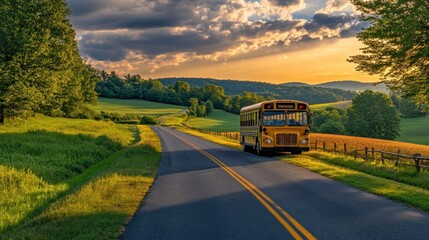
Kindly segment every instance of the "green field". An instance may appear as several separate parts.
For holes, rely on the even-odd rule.
[[[401,130],[400,135],[396,140],[398,141],[414,143],[420,144],[429,145],[429,115],[426,115],[428,116],[417,118],[415,118],[401,119]]]
[[[36,117],[26,120],[7,121],[5,125],[0,126],[0,213],[0,239],[114,239],[118,237],[122,228],[134,213],[154,180],[160,160],[160,143],[155,133],[147,126],[123,125],[115,124],[109,121],[80,120],[74,119],[53,118],[37,115]]]
[[[334,107],[342,109],[346,109],[352,102],[351,100],[346,100],[348,101],[343,101],[328,103],[316,104],[310,105],[310,109],[313,110],[319,110],[328,107]]]
[[[110,113],[116,113],[121,115],[130,114],[148,115],[155,116],[178,113],[187,107],[182,106],[153,102],[143,100],[129,99],[100,98],[99,99],[98,104],[92,108],[98,112],[102,111]]]
[[[191,127],[210,131],[233,132],[239,131],[239,115],[226,112],[227,111],[215,109],[210,115],[206,117],[192,118],[186,122],[186,126],[187,125]]]

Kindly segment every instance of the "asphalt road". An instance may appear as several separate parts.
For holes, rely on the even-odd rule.
[[[121,239],[259,239],[423,239],[429,239],[429,214],[377,196],[355,189],[299,167],[268,157],[263,157],[228,148],[165,127],[153,127],[161,139],[163,150],[162,159],[157,178],[137,213],[126,227]]]

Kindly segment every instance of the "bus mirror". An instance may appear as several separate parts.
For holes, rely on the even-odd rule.
[[[263,129],[262,130],[262,126],[261,127],[260,125],[259,130],[261,133]]]

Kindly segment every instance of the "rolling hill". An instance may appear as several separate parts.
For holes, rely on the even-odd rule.
[[[320,103],[336,102],[350,100],[357,94],[355,92],[338,89],[326,88],[302,84],[290,85],[274,84],[261,82],[230,80],[219,80],[208,78],[161,78],[160,80],[162,84],[167,86],[172,85],[177,81],[181,81],[188,82],[191,86],[202,87],[208,84],[220,86],[224,89],[226,95],[241,95],[244,91],[253,92],[259,95],[266,97],[270,96],[279,99],[294,99],[304,101],[311,104]]]
[[[375,85],[374,83],[362,82],[355,81],[349,80],[345,80],[347,81],[336,81],[319,84],[313,85],[315,86],[327,88],[332,88],[359,92],[361,91],[368,90],[366,89],[380,92],[387,93],[389,92],[386,85],[382,83]]]

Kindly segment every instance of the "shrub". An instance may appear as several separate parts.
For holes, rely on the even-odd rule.
[[[157,124],[156,118],[155,120],[153,117],[147,116],[142,116],[139,123],[142,124],[154,125]]]

